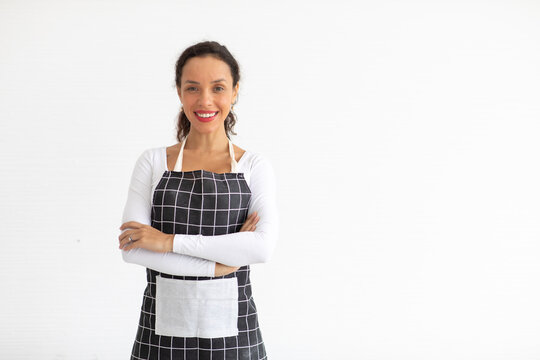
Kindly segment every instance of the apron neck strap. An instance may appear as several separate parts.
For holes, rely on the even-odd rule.
[[[187,135],[182,142],[181,145],[178,157],[175,165],[173,171],[182,172],[183,152],[187,138]],[[237,161],[235,160],[234,149],[233,145],[230,139],[228,139],[229,147],[229,152],[231,159],[231,173],[236,173],[237,171]]]

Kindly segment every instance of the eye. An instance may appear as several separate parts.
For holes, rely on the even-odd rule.
[[[187,87],[186,90],[187,91],[188,91],[192,92],[197,90],[197,88],[193,86],[189,86],[191,87]]]
[[[221,92],[225,90],[225,88],[221,86],[217,86],[213,89],[217,92]]]

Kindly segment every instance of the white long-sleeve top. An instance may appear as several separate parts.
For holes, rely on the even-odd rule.
[[[250,231],[211,236],[175,234],[173,244],[173,252],[161,253],[139,248],[127,251],[121,250],[124,261],[141,265],[154,270],[172,275],[195,276],[215,276],[215,262],[231,266],[241,266],[268,261],[274,249],[278,235],[278,217],[275,175],[271,163],[259,154],[246,151],[237,163],[237,172],[244,173],[244,177],[252,193],[248,214],[257,211],[260,218],[255,231]],[[150,226],[153,193],[167,166],[166,147],[158,147],[145,150],[137,160],[133,170],[121,223],[136,221]]]

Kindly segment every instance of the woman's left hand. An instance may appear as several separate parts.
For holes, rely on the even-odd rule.
[[[126,251],[135,248],[142,248],[157,252],[168,252],[172,251],[173,247],[174,234],[166,234],[148,225],[145,225],[135,221],[131,221],[123,223],[119,230],[130,229],[122,232],[119,236],[119,248]]]

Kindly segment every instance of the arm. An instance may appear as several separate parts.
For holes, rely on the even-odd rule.
[[[175,234],[173,242],[173,249],[175,253],[193,256],[211,260],[231,266],[241,266],[249,264],[267,262],[272,254],[278,235],[278,211],[277,207],[275,174],[271,165],[265,158],[258,156],[251,167],[250,187],[252,194],[249,213],[256,211],[260,218],[255,230],[212,236]]]
[[[196,276],[215,276],[216,262],[190,256],[178,254],[170,252],[166,253],[160,253],[140,248],[135,248],[130,250],[122,250],[122,256],[124,261],[131,263],[138,264],[157,271],[173,275]],[[150,150],[146,150],[139,157],[135,165],[132,175],[127,198],[122,217],[122,223],[129,221],[136,221],[146,225],[150,225],[151,213],[152,173],[153,164],[152,153]]]

